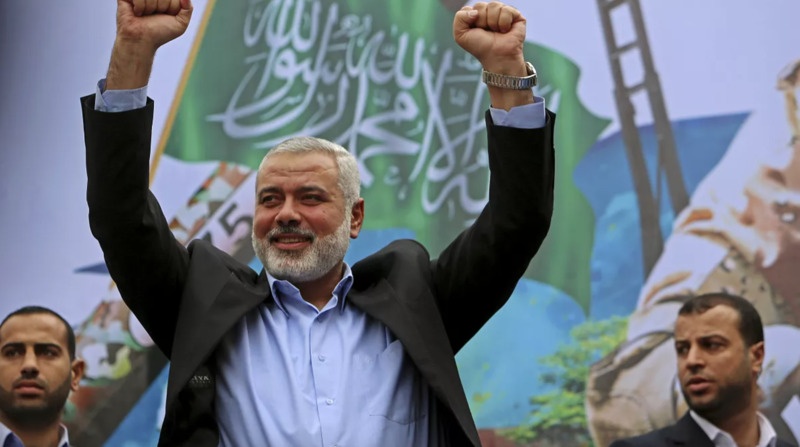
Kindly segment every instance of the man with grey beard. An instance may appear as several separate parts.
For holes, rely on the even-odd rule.
[[[12,312],[0,324],[0,445],[7,447],[39,446],[46,447],[69,447],[67,430],[61,423],[61,417],[70,391],[77,390],[84,371],[84,361],[75,357],[75,336],[71,327],[60,315],[49,309],[37,306],[27,306]]]
[[[515,8],[496,2],[466,6],[455,14],[452,33],[457,43],[481,63],[492,106],[486,114],[490,170],[489,201],[481,215],[434,260],[420,243],[400,239],[352,266],[343,261],[350,239],[358,237],[366,214],[356,160],[343,146],[307,136],[285,140],[266,154],[257,172],[252,241],[264,269],[259,275],[201,239],[184,246],[176,242],[153,195],[147,189],[153,102],[145,94],[156,49],[185,32],[193,10],[188,1],[118,0],[116,38],[107,77],[98,83],[97,92],[82,99],[86,141],[90,224],[123,299],[171,362],[160,446],[352,446],[413,447],[480,446],[480,442],[453,357],[510,296],[547,233],[552,212],[554,166],[552,132],[555,117],[532,92],[537,73],[522,53],[527,21]]]
[[[257,200],[266,204],[272,202],[269,206],[257,207],[254,221],[252,239],[254,251],[270,276],[297,284],[307,284],[320,278],[332,271],[337,272],[336,267],[341,264],[348,249],[354,214],[344,212],[341,221],[335,230],[318,238],[313,230],[301,228],[299,219],[280,220],[265,235],[258,231],[262,225],[270,225],[276,216],[266,211],[276,208],[275,202],[283,199],[271,194],[276,192],[271,185],[279,178],[275,161],[284,159],[299,160],[303,158],[332,158],[336,167],[330,171],[336,183],[334,190],[338,188],[344,202],[343,210],[349,210],[358,205],[358,211],[355,215],[359,226],[363,215],[363,201],[359,196],[360,182],[356,162],[353,156],[341,146],[322,139],[310,137],[297,137],[285,141],[273,148],[264,158],[259,168]],[[300,250],[283,248],[272,242],[287,241],[291,238],[294,243],[310,242],[308,247]],[[315,201],[312,207],[301,207],[297,209],[314,210],[316,215],[324,209]],[[308,190],[306,197],[300,197],[300,203],[309,201],[312,191]],[[307,221],[313,221],[312,213],[304,213]],[[337,282],[342,278],[334,278]]]

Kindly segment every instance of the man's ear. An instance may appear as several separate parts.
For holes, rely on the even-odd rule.
[[[357,238],[359,234],[363,224],[365,210],[363,198],[359,198],[356,202],[352,207],[351,211],[350,233],[350,237],[353,239]]]
[[[748,350],[748,355],[749,355],[753,371],[756,377],[760,376],[763,369],[763,365],[765,354],[765,349],[764,342],[762,341],[751,346]]]
[[[71,368],[71,390],[74,392],[78,390],[81,381],[84,375],[85,371],[85,361],[79,358],[72,361]]]

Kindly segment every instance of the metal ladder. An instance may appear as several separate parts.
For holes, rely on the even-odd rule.
[[[672,209],[676,216],[689,202],[672,130],[660,85],[660,81],[654,65],[638,0],[597,0],[609,60],[615,85],[614,95],[624,143],[639,206],[644,272],[646,278],[663,250],[663,236],[659,222],[662,193],[662,175],[666,176],[666,182]],[[635,121],[635,109],[631,98],[642,90],[646,93],[653,119],[658,143],[656,179],[652,184],[643,153],[641,140]],[[631,41],[620,45],[616,42],[612,20],[612,11],[628,6],[636,37]],[[641,83],[629,86],[625,83],[621,58],[625,53],[638,51],[643,70],[643,79]],[[652,188],[654,182],[656,189],[655,195]]]

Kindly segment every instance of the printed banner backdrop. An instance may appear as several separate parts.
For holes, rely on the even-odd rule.
[[[760,381],[764,394],[762,409],[785,440],[800,441],[800,188],[800,45],[793,44],[800,4],[793,1],[627,2],[607,11],[605,0],[566,2],[510,1],[528,17],[527,58],[536,64],[541,81],[536,91],[558,115],[556,199],[552,230],[509,302],[456,357],[484,446],[605,446],[618,437],[641,433],[674,422],[687,408],[676,385],[671,329],[681,298],[713,290],[737,292],[754,302],[765,321],[767,362]],[[224,2],[198,1],[188,34],[159,50],[148,93],[156,101],[152,186],[179,241],[204,238],[258,270],[250,243],[255,169],[267,148],[291,135],[310,134],[337,141],[352,150],[360,165],[368,218],[346,259],[350,264],[397,238],[416,238],[436,254],[476,216],[485,202],[488,176],[483,115],[489,103],[478,64],[452,41],[451,22],[459,0],[414,0],[379,2],[360,0],[262,0]],[[36,2],[0,1],[1,119],[0,183],[3,283],[0,316],[29,303],[48,306],[63,314],[76,327],[79,353],[88,362],[87,378],[69,402],[65,416],[73,443],[88,446],[155,446],[161,419],[168,364],[119,297],[88,228],[79,97],[93,92],[107,65],[114,34],[115,2],[91,0],[78,9],[67,3],[37,7]],[[610,56],[606,39],[627,50]]]

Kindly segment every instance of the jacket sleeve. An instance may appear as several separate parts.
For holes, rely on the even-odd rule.
[[[494,125],[488,112],[486,116],[490,174],[488,202],[474,223],[457,237],[432,264],[432,270],[435,296],[453,349],[457,352],[508,299],[544,240],[549,228],[553,209],[554,169],[553,135],[555,115],[548,111],[546,126],[538,129],[521,129]]]
[[[86,150],[87,190],[90,229],[100,245],[110,274],[120,291],[122,298],[166,356],[170,357],[174,331],[184,280],[187,274],[189,259],[187,249],[175,239],[156,199],[149,190],[149,161],[154,101],[149,99],[144,108],[118,113],[107,113],[94,111],[94,94],[81,99]]]

